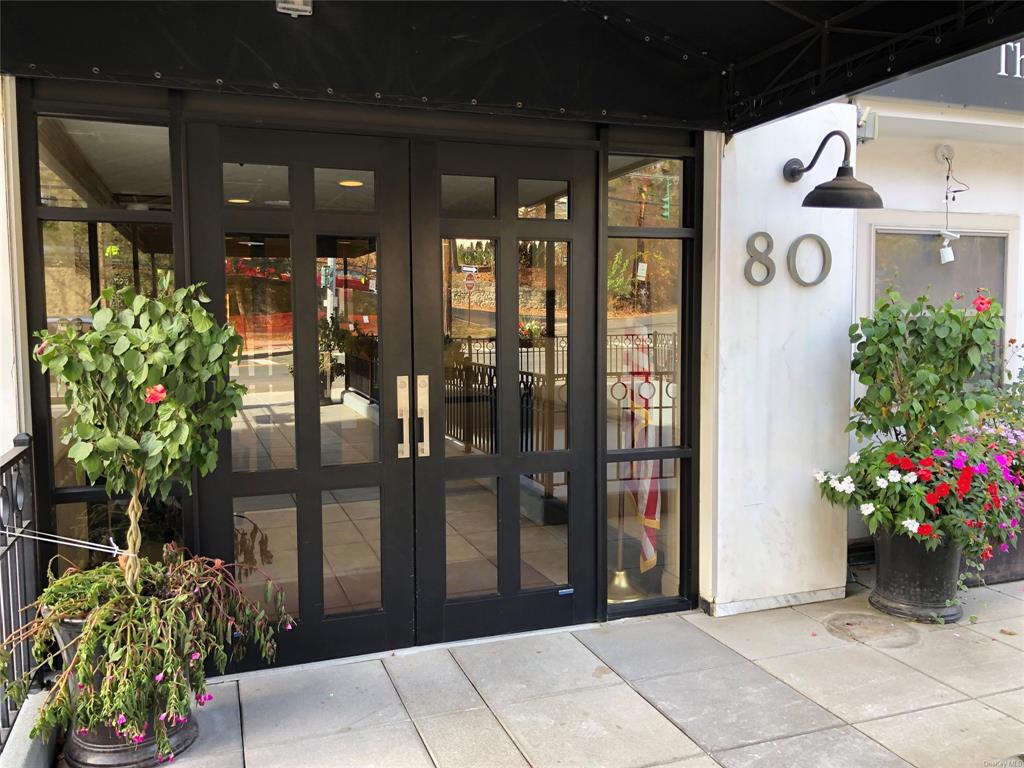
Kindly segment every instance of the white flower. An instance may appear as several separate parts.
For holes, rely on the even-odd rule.
[[[916,521],[910,518],[903,520],[901,524],[909,531],[913,533],[917,533],[920,524]]]
[[[872,514],[875,510],[875,507],[873,503],[865,503],[860,505],[860,513],[865,516]]]
[[[887,479],[891,482],[900,482],[901,476],[898,470],[890,470],[887,475]]]
[[[815,480],[819,483],[825,482],[827,475],[823,470],[819,470],[814,472],[813,476]]]
[[[855,452],[849,456],[849,461],[851,464],[855,464],[859,462],[860,456],[858,452]]]
[[[913,484],[913,483],[917,482],[917,476],[915,472],[907,472],[903,477],[903,481],[909,484]]]
[[[878,477],[875,481],[877,487],[881,489],[888,488],[889,482],[886,478],[882,477]]]

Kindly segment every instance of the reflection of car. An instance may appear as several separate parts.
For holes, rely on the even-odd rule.
[[[92,324],[92,316],[52,316],[47,318],[47,328],[55,331],[69,327],[74,327],[77,329],[84,329]]]

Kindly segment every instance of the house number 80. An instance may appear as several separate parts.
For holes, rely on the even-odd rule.
[[[789,247],[787,255],[787,268],[793,280],[801,286],[809,287],[817,285],[824,281],[830,272],[832,260],[830,248],[825,240],[820,235],[808,233],[797,237]],[[775,263],[770,257],[774,244],[773,238],[765,231],[755,233],[748,238],[746,249],[749,257],[744,267],[744,275],[747,281],[757,287],[765,286],[773,280],[776,272]],[[799,273],[796,262],[799,245],[806,240],[812,240],[818,244],[822,257],[822,265],[818,275],[811,281],[805,280]],[[753,270],[755,264],[761,265],[765,270],[765,276],[760,279],[755,277]],[[765,249],[759,249],[757,244],[760,237],[765,241]]]

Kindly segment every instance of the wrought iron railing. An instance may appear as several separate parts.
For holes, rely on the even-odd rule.
[[[31,441],[29,435],[21,434],[14,439],[14,448],[0,456],[0,546],[0,635],[7,637],[26,623],[31,617],[26,614],[26,607],[34,601],[38,594],[38,558],[36,541],[21,534],[34,535],[36,528],[34,501]],[[5,698],[0,704],[0,751],[5,744],[19,711],[10,699]],[[32,661],[28,644],[22,643],[8,661],[8,675],[18,677],[30,669]]]

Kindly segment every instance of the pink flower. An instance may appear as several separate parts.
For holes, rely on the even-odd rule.
[[[201,654],[198,652],[193,652],[190,657],[192,661],[198,660],[201,658]]]
[[[45,353],[49,346],[49,342],[46,340],[44,340],[35,347],[34,354],[37,356],[41,356]]]
[[[1004,542],[1000,544],[1000,551],[1003,553],[1007,553],[1011,550],[1009,544]]]
[[[161,402],[166,399],[167,395],[166,388],[161,383],[145,389],[145,402],[148,404],[155,404]]]
[[[78,729],[77,733],[80,735],[86,735],[89,733],[89,729],[84,727],[82,727]]]
[[[119,714],[117,719],[116,722],[117,725],[122,725],[126,723],[127,722],[126,717],[122,712],[121,714]]]
[[[981,313],[986,311],[991,307],[992,301],[991,299],[979,293],[973,301],[973,304],[977,312]]]
[[[162,713],[161,713],[158,719],[162,722],[166,720],[167,716],[166,712]]]
[[[959,300],[963,298],[963,294],[957,291],[958,292],[954,292],[953,296],[954,300]]]
[[[290,631],[293,629],[293,625],[289,622],[290,623],[286,623],[284,628],[286,631]]]
[[[154,681],[158,683],[162,682],[164,678],[164,674],[165,673],[161,672],[154,676]]]

